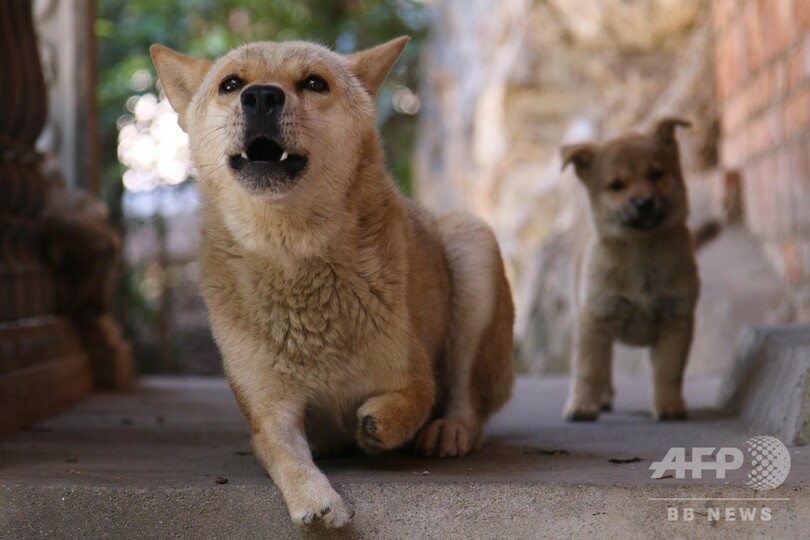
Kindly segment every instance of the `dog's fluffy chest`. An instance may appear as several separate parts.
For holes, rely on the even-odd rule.
[[[632,345],[647,345],[656,339],[660,326],[670,319],[688,317],[692,315],[699,288],[696,269],[690,252],[674,253],[661,252],[653,255],[642,252],[635,252],[618,254],[601,252],[597,249],[593,256],[589,270],[586,298],[587,309],[598,318],[605,321],[612,329],[618,339]]]
[[[203,286],[215,332],[221,327],[231,330],[237,328],[244,344],[261,353],[264,365],[278,374],[295,379],[318,379],[318,373],[351,376],[363,369],[360,351],[369,343],[396,332],[396,325],[391,323],[395,302],[389,301],[396,292],[382,286],[377,276],[363,276],[356,269],[324,260],[310,260],[294,269],[283,269],[265,261],[213,257],[212,261],[220,261],[214,279],[203,280]],[[231,339],[229,333],[223,339]]]
[[[253,309],[246,315],[255,322],[261,335],[265,335],[278,357],[297,363],[306,362],[308,358],[327,355],[342,356],[352,353],[378,324],[386,319],[386,307],[383,302],[382,293],[353,271],[325,261],[310,261],[300,271],[292,274],[272,270],[252,275],[242,273],[244,295],[253,295],[252,299],[242,298],[246,304],[253,304]]]

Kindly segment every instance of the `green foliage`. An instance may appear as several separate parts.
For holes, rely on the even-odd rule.
[[[109,184],[120,183],[120,170],[116,161],[117,119],[126,112],[125,101],[139,91],[132,87],[132,76],[141,69],[155,75],[148,52],[150,44],[160,43],[188,54],[214,58],[237,46],[252,41],[301,39],[319,42],[333,47],[340,52],[351,52],[406,34],[413,38],[387,85],[415,87],[417,83],[417,64],[427,19],[427,9],[420,0],[277,0],[261,2],[237,0],[99,0],[95,29],[98,40],[99,62],[99,117],[103,148],[102,189],[108,203],[117,206],[116,196],[121,190]],[[380,127],[384,137],[388,139],[390,129],[412,133],[413,118],[394,114],[389,99],[380,101]],[[392,138],[399,144],[387,147],[393,170],[401,172],[409,171],[412,136],[401,138],[392,132]],[[410,185],[410,178],[399,178],[405,187]],[[139,92],[154,91],[154,83]],[[383,89],[382,97],[391,95]]]

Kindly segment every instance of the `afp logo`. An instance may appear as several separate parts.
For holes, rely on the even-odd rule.
[[[724,479],[728,471],[740,469],[747,462],[743,451],[734,447],[696,447],[691,449],[691,460],[687,460],[685,447],[672,447],[662,461],[653,462],[649,469],[654,471],[651,477],[656,480],[671,471],[675,478],[684,479],[688,471],[692,478],[702,478],[703,472],[714,471],[716,478]],[[745,485],[757,490],[768,490],[777,488],[784,482],[790,471],[791,459],[788,449],[780,440],[769,436],[756,436],[747,440],[743,445],[748,455],[750,467]]]

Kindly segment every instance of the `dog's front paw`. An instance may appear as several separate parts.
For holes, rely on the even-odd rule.
[[[655,408],[653,414],[654,418],[659,421],[675,421],[686,420],[688,416],[686,405],[682,397],[676,395],[665,399],[656,400]]]
[[[563,413],[563,418],[568,421],[582,422],[595,421],[597,420],[602,410],[602,403],[598,402],[576,401],[571,401],[566,406]]]
[[[366,452],[373,454],[394,449],[412,439],[427,412],[422,412],[410,402],[408,398],[402,394],[385,394],[368,399],[357,411],[357,428],[356,437],[358,445]]]
[[[330,486],[328,489],[320,488],[313,490],[303,489],[288,501],[288,507],[292,521],[299,525],[307,525],[320,522],[330,528],[339,528],[347,524],[355,514],[335,491]]]
[[[451,457],[462,456],[470,452],[478,439],[478,434],[464,422],[453,419],[436,419],[427,424],[418,434],[416,440],[416,448],[418,452],[427,457]]]
[[[380,452],[385,449],[385,445],[381,439],[377,420],[372,414],[359,416],[358,421],[357,440],[360,447],[368,453],[375,454]]]

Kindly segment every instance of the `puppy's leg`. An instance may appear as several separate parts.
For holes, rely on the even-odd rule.
[[[262,401],[249,400],[247,396],[264,396],[272,393],[248,392],[246,388],[232,383],[232,387],[251,428],[254,454],[278,487],[286,503],[292,520],[298,524],[308,524],[320,520],[328,527],[342,527],[352,518],[353,513],[333,488],[326,477],[314,463],[304,433],[304,402],[293,398],[280,398]]]
[[[447,457],[463,455],[483,445],[483,424],[492,412],[498,409],[509,397],[513,380],[512,357],[514,308],[496,240],[490,229],[478,219],[464,214],[450,214],[440,221],[441,234],[452,276],[453,287],[451,325],[446,343],[445,357],[448,385],[444,402],[445,406],[439,417],[423,428],[416,441],[418,451],[427,456]]]
[[[565,419],[572,421],[592,421],[597,419],[603,407],[605,395],[610,391],[611,381],[611,367],[613,339],[602,323],[586,312],[579,315],[576,330],[572,385],[564,412]]]
[[[687,418],[687,410],[682,394],[682,388],[683,376],[692,340],[694,322],[693,317],[688,318],[668,319],[661,325],[662,331],[658,339],[651,349],[654,377],[654,417],[659,420],[681,420]]]
[[[608,363],[607,379],[607,383],[602,403],[602,412],[609,412],[613,410],[613,406],[615,397],[615,388],[613,383],[612,366],[612,362]]]
[[[374,396],[365,401],[357,411],[357,441],[360,447],[371,454],[396,448],[413,438],[416,432],[426,422],[435,401],[435,386],[428,358],[414,337],[412,348],[411,366],[414,370],[410,383],[402,389]]]

